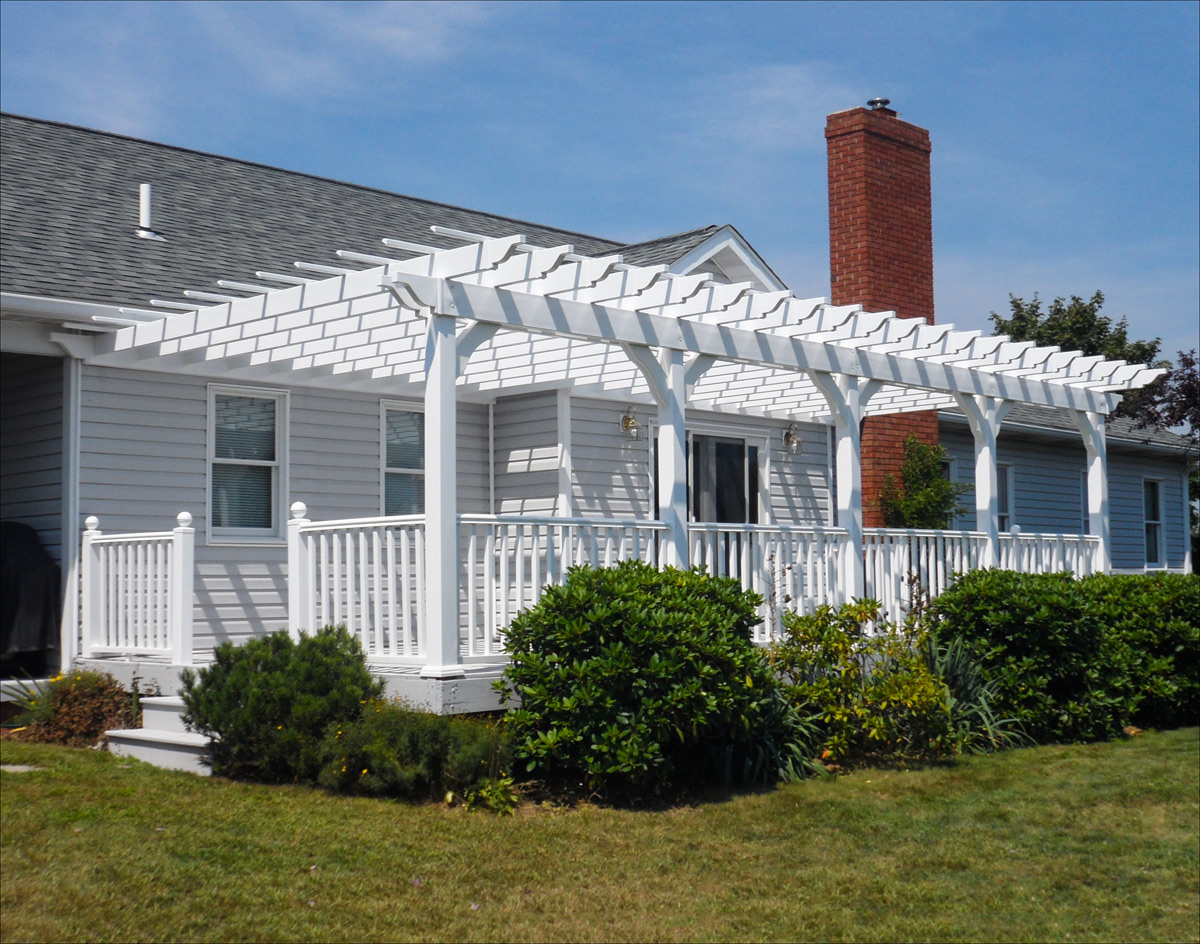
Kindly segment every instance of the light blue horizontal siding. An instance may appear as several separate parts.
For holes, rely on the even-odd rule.
[[[1108,469],[1112,565],[1118,569],[1139,568],[1145,565],[1144,541],[1143,482],[1146,477],[1161,480],[1164,541],[1168,566],[1183,566],[1188,532],[1181,458],[1161,453],[1142,453],[1117,444],[1109,444]],[[1029,437],[1014,431],[1002,431],[998,444],[998,462],[1013,465],[1014,522],[1027,532],[1081,533],[1084,505],[1080,480],[1086,469],[1086,453],[1081,443]],[[941,428],[940,442],[953,459],[957,480],[972,487],[963,500],[970,510],[961,520],[962,526],[974,527],[974,445],[969,431]]]

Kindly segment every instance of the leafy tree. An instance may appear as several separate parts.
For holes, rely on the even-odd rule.
[[[1011,317],[1007,319],[993,311],[990,316],[996,335],[1007,335],[1016,341],[1031,341],[1040,346],[1057,346],[1064,350],[1078,350],[1087,355],[1100,355],[1110,360],[1124,360],[1130,363],[1155,364],[1161,347],[1160,338],[1149,341],[1129,339],[1127,318],[1123,317],[1114,325],[1111,318],[1099,314],[1104,302],[1104,294],[1097,290],[1089,301],[1073,295],[1068,302],[1060,297],[1053,300],[1046,311],[1042,311],[1042,302],[1036,294],[1030,302],[1010,294]]]
[[[885,527],[946,529],[952,518],[964,510],[958,501],[969,487],[951,481],[944,475],[943,464],[946,460],[945,450],[939,446],[926,444],[910,433],[904,444],[905,460],[901,470],[901,484],[891,475],[887,476],[879,498]]]
[[[1104,300],[1104,294],[1097,290],[1089,300],[1074,295],[1068,300],[1058,297],[1043,311],[1042,302],[1036,294],[1030,302],[1010,294],[1011,317],[1005,318],[993,311],[989,317],[994,326],[993,335],[1007,335],[1016,341],[1031,341],[1040,346],[1056,346],[1063,350],[1080,351],[1086,355],[1158,367],[1171,367],[1170,361],[1159,359],[1161,340],[1130,340],[1128,333],[1128,322],[1126,316],[1115,322],[1100,313]],[[1134,418],[1141,417],[1156,397],[1155,385],[1125,394],[1114,414]]]

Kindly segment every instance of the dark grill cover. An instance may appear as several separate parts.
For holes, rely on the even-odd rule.
[[[43,548],[36,532],[25,524],[3,521],[0,525],[0,654],[6,662],[18,654],[40,652],[57,648],[60,613],[60,570]]]

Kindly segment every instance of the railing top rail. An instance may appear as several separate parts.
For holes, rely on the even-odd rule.
[[[864,536],[905,536],[928,537],[958,537],[970,539],[987,539],[987,533],[978,531],[955,529],[919,529],[897,528],[863,528]]]
[[[91,539],[94,544],[140,543],[160,541],[169,542],[173,540],[174,535],[173,531],[159,532],[125,533],[115,535],[103,534]]]
[[[1085,543],[1099,543],[1100,537],[1093,535],[1083,535],[1072,533],[1033,532],[1023,532],[1014,536],[1009,532],[1001,532],[999,536],[1001,541],[1027,541],[1047,540],[1062,541],[1075,541]]]
[[[847,533],[844,529],[832,526],[814,525],[770,524],[745,524],[722,522],[688,522],[689,531],[710,532],[764,533],[788,533],[842,536]]]
[[[361,529],[379,527],[423,526],[425,522],[425,514],[417,515],[389,516],[311,521],[300,525],[298,529],[302,532],[347,529]]]
[[[665,530],[666,526],[663,522],[652,519],[617,519],[603,518],[539,516],[514,514],[504,515],[472,514],[463,514],[458,516],[459,524],[495,524],[518,525],[603,527],[636,528],[648,530]]]

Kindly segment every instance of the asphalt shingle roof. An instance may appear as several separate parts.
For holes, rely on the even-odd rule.
[[[1105,438],[1110,443],[1116,442],[1143,445],[1158,445],[1181,449],[1188,448],[1188,439],[1170,431],[1138,426],[1135,420],[1120,416],[1111,415],[1107,418]],[[1057,409],[1026,404],[1015,404],[1008,413],[1002,428],[1006,427],[1011,431],[1013,427],[1022,426],[1064,432],[1076,438],[1080,436],[1078,429],[1066,411]],[[955,408],[939,412],[961,418],[965,424],[965,416]]]
[[[521,232],[535,245],[574,244],[578,252],[594,255],[621,251],[620,242],[281,169],[52,122],[5,114],[0,117],[0,241],[3,261],[0,289],[7,292],[143,306],[153,297],[178,298],[184,289],[217,290],[217,279],[254,280],[254,270],[292,272],[296,260],[354,267],[332,255],[337,248],[378,255],[396,255],[379,243],[383,235],[440,247],[457,243],[429,232],[431,223],[496,237]],[[137,238],[139,184],[153,184],[153,227],[166,241]],[[671,245],[677,245],[675,259],[695,245],[683,235],[659,241],[659,261],[671,261]]]
[[[647,266],[659,264],[669,265],[702,243],[721,228],[717,226],[711,225],[697,229],[624,246],[619,250],[627,263]]]

